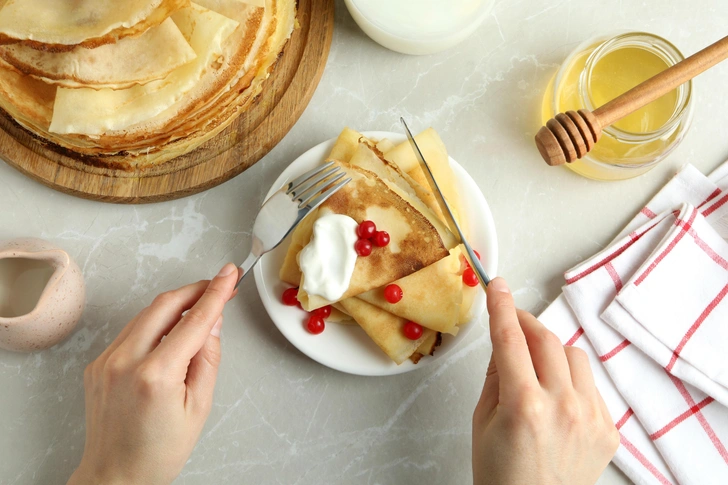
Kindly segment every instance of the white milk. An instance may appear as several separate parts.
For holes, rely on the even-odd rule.
[[[388,48],[402,53],[420,55],[442,51],[455,45],[473,33],[481,24],[491,11],[493,0],[346,0],[346,5],[357,24],[375,41]]]

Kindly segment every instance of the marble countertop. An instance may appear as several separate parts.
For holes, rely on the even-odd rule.
[[[423,57],[408,57],[386,50],[367,38],[337,0],[336,27],[328,66],[311,104],[285,139],[253,168],[219,187],[186,199],[144,206],[117,206],[83,200],[52,191],[0,163],[0,238],[39,236],[66,248],[82,267],[88,286],[88,303],[82,320],[70,338],[50,350],[32,354],[0,353],[0,484],[63,484],[80,459],[84,441],[83,369],[157,293],[212,275],[225,261],[240,261],[247,253],[251,224],[264,194],[285,166],[309,147],[335,136],[345,124],[359,130],[399,130],[398,117],[403,114],[413,127],[435,126],[455,159],[469,171],[490,203],[498,230],[500,249],[499,273],[509,280],[519,305],[537,314],[560,293],[563,271],[602,248],[667,179],[684,163],[691,163],[707,173],[728,157],[724,123],[728,125],[727,62],[695,80],[694,124],[682,145],[656,169],[637,179],[607,184],[584,179],[563,168],[547,168],[533,145],[544,87],[568,52],[594,33],[623,29],[652,31],[674,42],[685,54],[694,52],[725,34],[728,3],[711,0],[648,0],[641,2],[586,0],[499,0],[477,34],[446,53]],[[325,368],[302,355],[286,341],[269,320],[250,277],[225,312],[222,362],[214,407],[200,441],[176,484],[244,483],[267,484],[464,484],[470,482],[470,422],[491,352],[485,319],[445,361],[408,374],[385,378],[354,377]],[[614,466],[607,468],[599,484],[629,483]]]

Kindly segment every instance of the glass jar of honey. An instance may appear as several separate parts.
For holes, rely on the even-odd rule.
[[[682,60],[683,56],[677,48],[665,39],[652,34],[637,32],[595,37],[579,45],[565,60],[547,88],[542,107],[543,124],[557,114],[570,110],[587,109],[592,111],[635,86]],[[635,177],[648,171],[673,151],[683,138],[690,125],[692,110],[692,82],[690,81],[604,129],[600,140],[586,156],[566,165],[583,176],[600,180],[619,180]]]

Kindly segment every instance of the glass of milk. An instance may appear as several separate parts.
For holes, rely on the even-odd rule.
[[[346,6],[359,27],[370,37],[383,46],[398,52],[415,55],[431,54],[445,50],[459,43],[472,34],[490,13],[495,0],[345,0]]]

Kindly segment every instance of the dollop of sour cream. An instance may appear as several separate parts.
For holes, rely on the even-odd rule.
[[[299,252],[299,265],[304,276],[303,281],[303,289],[310,295],[317,295],[329,301],[336,301],[341,298],[349,286],[357,258],[354,246],[358,238],[356,231],[358,225],[356,221],[349,216],[336,214],[328,214],[321,217],[314,223],[312,241]]]

